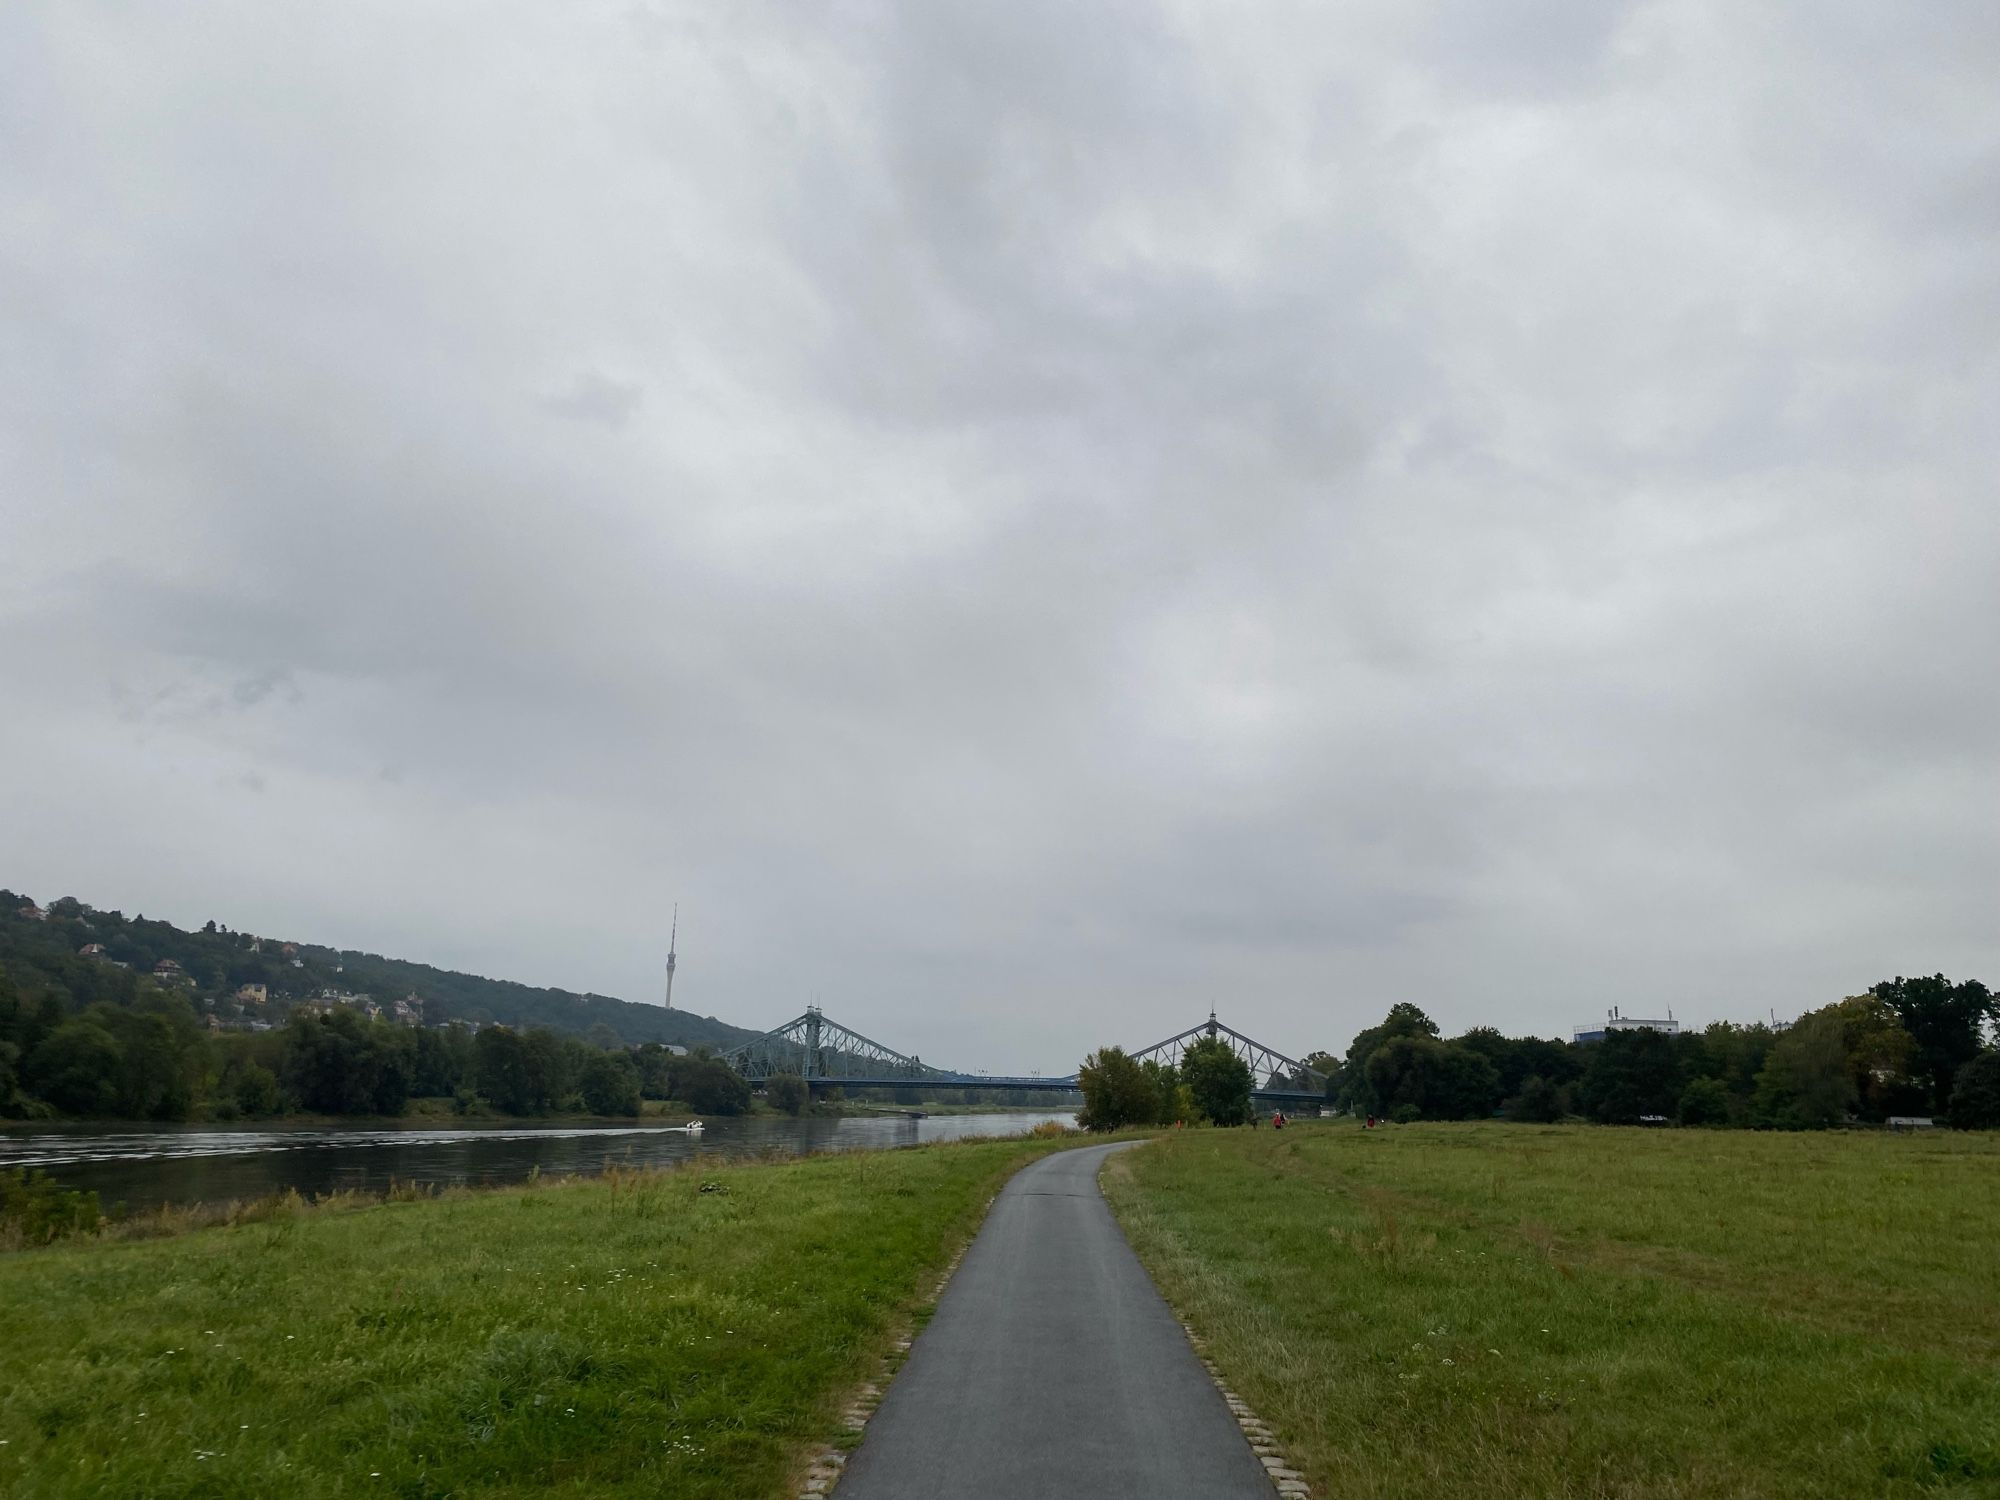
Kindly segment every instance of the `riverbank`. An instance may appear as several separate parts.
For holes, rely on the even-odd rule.
[[[1589,1497],[1653,1500],[2000,1493],[2000,1141],[1991,1136],[1794,1135],[1487,1125],[1423,1125],[1364,1131],[1351,1122],[1310,1122],[1288,1131],[1191,1132],[1112,1159],[1103,1184],[1136,1251],[1234,1387],[1271,1427],[1320,1498]]]
[[[1071,1139],[982,1141],[755,1165],[697,1165],[353,1207],[272,1211],[252,1221],[149,1242],[67,1244],[0,1257],[7,1337],[0,1340],[0,1492],[43,1497],[132,1497],[179,1493],[357,1495],[779,1496],[791,1492],[805,1453],[839,1437],[841,1396],[870,1374],[1007,1175]]]
[[[745,1115],[712,1117],[697,1134],[667,1120],[564,1121],[525,1119],[270,1126],[262,1128],[215,1126],[142,1127],[70,1126],[0,1138],[0,1175],[17,1168],[48,1173],[60,1187],[97,1194],[104,1210],[114,1213],[249,1203],[292,1192],[308,1199],[385,1193],[392,1187],[504,1186],[535,1177],[588,1176],[610,1169],[644,1170],[696,1159],[758,1159],[842,1151],[891,1149],[971,1136],[996,1138],[1019,1135],[1052,1116],[1019,1113],[954,1117],[877,1116],[836,1118]]]

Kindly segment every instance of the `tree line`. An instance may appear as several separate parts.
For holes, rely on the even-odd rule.
[[[1893,1116],[1930,1116],[1966,1128],[2000,1128],[2000,1052],[1988,1040],[1989,1028],[2000,1022],[2000,1001],[1983,983],[1935,976],[1889,980],[1803,1016],[1787,1028],[1718,1022],[1698,1031],[1614,1030],[1586,1044],[1507,1035],[1484,1026],[1447,1040],[1419,1006],[1396,1003],[1381,1023],[1358,1034],[1343,1057],[1318,1052],[1305,1061],[1328,1076],[1327,1101],[1340,1110],[1394,1120],[1487,1118],[1497,1113],[1527,1123],[1579,1118],[1620,1125],[1652,1121],[1744,1128],[1818,1129],[1849,1122],[1879,1123]]]
[[[130,1003],[98,1002],[72,1013],[51,993],[31,1002],[0,972],[0,1116],[19,1118],[74,1116],[156,1121],[228,1120],[289,1114],[397,1115],[415,1098],[449,1099],[462,1112],[490,1109],[521,1117],[571,1111],[622,1117],[640,1114],[642,1099],[678,1100],[698,1114],[738,1114],[750,1108],[750,1085],[721,1059],[700,1051],[682,1055],[659,1043],[628,1049],[608,1029],[584,1039],[543,1028],[394,1026],[345,1007],[294,1011],[285,1026],[260,1034],[209,1032],[186,997],[143,980]]]

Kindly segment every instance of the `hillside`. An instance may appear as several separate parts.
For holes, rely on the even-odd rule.
[[[0,889],[0,972],[28,1000],[54,993],[72,1010],[100,1001],[130,1005],[142,981],[164,963],[172,966],[160,981],[182,988],[200,1008],[278,1023],[296,1003],[330,994],[367,996],[386,1008],[404,1000],[432,1027],[454,1021],[543,1027],[580,1036],[601,1025],[625,1043],[658,1042],[725,1050],[759,1034],[711,1017],[613,998],[519,984],[366,953],[230,930],[213,922],[194,932],[164,922],[90,907],[72,897],[41,907],[26,895]],[[245,1000],[244,994],[262,986],[263,1000]]]

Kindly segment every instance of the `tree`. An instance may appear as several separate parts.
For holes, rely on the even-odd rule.
[[[698,1055],[681,1060],[675,1075],[676,1093],[699,1114],[732,1115],[744,1113],[750,1107],[750,1085],[725,1062],[712,1056]]]
[[[1309,1052],[1303,1060],[1306,1066],[1321,1074],[1325,1080],[1325,1096],[1332,1101],[1339,1084],[1342,1064],[1339,1058],[1323,1050]]]
[[[1169,1125],[1198,1113],[1191,1094],[1180,1082],[1179,1072],[1173,1065],[1147,1059],[1140,1065],[1152,1086],[1154,1097],[1154,1113],[1146,1123]]]
[[[1440,1029],[1420,1008],[1410,1002],[1397,1002],[1390,1009],[1383,1022],[1358,1034],[1350,1046],[1329,1093],[1336,1106],[1359,1113],[1384,1114],[1387,1110],[1368,1082],[1366,1072],[1368,1060],[1380,1046],[1397,1037],[1425,1036],[1436,1039]]]
[[[1461,1119],[1489,1116],[1499,1095],[1498,1073],[1483,1054],[1461,1044],[1440,1042],[1432,1036],[1419,1033],[1394,1037],[1375,1050],[1365,1067],[1368,1090],[1377,1103],[1373,1112],[1393,1115],[1400,1105],[1414,1108],[1420,1118]]]
[[[0,1118],[16,1118],[26,1114],[29,1108],[27,1099],[19,1092],[18,1066],[21,1049],[12,1041],[0,1040]]]
[[[1958,1069],[1949,1103],[1949,1121],[1953,1127],[1961,1129],[2000,1129],[2000,1051],[1989,1050],[1981,1053]]]
[[[640,1047],[633,1057],[640,1073],[644,1097],[656,1099],[672,1098],[672,1071],[676,1056],[666,1046],[656,1043],[649,1043]]]
[[[1675,1109],[1681,1090],[1680,1072],[1672,1039],[1660,1031],[1642,1029],[1611,1032],[1588,1048],[1589,1058],[1576,1092],[1582,1111],[1604,1123],[1636,1124],[1642,1116],[1666,1116]]]
[[[1759,1076],[1756,1100],[1759,1121],[1783,1129],[1824,1129],[1841,1123],[1857,1096],[1850,1073],[1842,1019],[1830,1009],[1805,1016],[1779,1038]]]
[[[1219,1036],[1203,1036],[1184,1048],[1178,1072],[1189,1088],[1199,1113],[1215,1125],[1246,1125],[1252,1117],[1251,1091],[1253,1084],[1251,1069]]]
[[[1509,1119],[1519,1123],[1552,1123],[1561,1119],[1564,1111],[1559,1087],[1539,1075],[1531,1075],[1523,1081],[1520,1091],[1505,1104],[1505,1113]]]
[[[238,1111],[245,1116],[258,1117],[276,1114],[280,1104],[280,1092],[277,1078],[269,1069],[255,1063],[248,1063],[235,1074],[231,1093],[232,1099]]]
[[[535,1027],[521,1033],[522,1063],[533,1113],[545,1114],[559,1107],[574,1087],[575,1076],[571,1066],[573,1060],[566,1052],[561,1038],[550,1029]]]
[[[1077,1123],[1091,1131],[1109,1131],[1129,1126],[1155,1123],[1162,1107],[1156,1079],[1120,1048],[1107,1046],[1087,1056],[1079,1070],[1078,1081],[1085,1102]]]
[[[284,1034],[282,1074],[286,1087],[306,1109],[329,1114],[399,1114],[408,1103],[414,1048],[404,1033],[378,1022],[369,1022],[343,1006],[326,1015],[294,1015]]]
[[[766,1080],[765,1090],[767,1101],[774,1107],[791,1116],[799,1116],[810,1103],[810,1087],[802,1077],[795,1074],[777,1074]]]
[[[525,1050],[520,1035],[509,1027],[489,1026],[479,1031],[475,1039],[476,1076],[478,1090],[493,1107],[509,1114],[519,1115],[528,1113],[534,1105],[526,1067]]]
[[[118,1099],[117,1078],[122,1062],[121,1048],[110,1032],[94,1020],[75,1018],[59,1025],[45,1037],[29,1058],[25,1076],[29,1090],[65,1114],[104,1115],[114,1112]]]
[[[591,1114],[606,1116],[637,1116],[640,1112],[641,1099],[639,1074],[635,1065],[623,1052],[598,1051],[584,1065],[578,1086],[584,1104]]]
[[[1727,1088],[1719,1079],[1704,1077],[1692,1080],[1682,1092],[1678,1107],[1678,1122],[1684,1126],[1717,1126],[1729,1123],[1731,1098]]]
[[[1839,1021],[1853,1090],[1867,1117],[1878,1121],[1891,1113],[1905,1112],[1904,1105],[1913,1103],[1908,1075],[1916,1054],[1916,1044],[1892,1006],[1878,994],[1869,991],[1824,1009]]]
[[[1957,1071],[1981,1052],[1983,1027],[1990,1021],[2000,1020],[2000,1007],[1984,983],[1970,980],[1954,984],[1940,974],[1927,978],[1898,978],[1876,984],[1870,991],[1893,1009],[1915,1043],[1914,1069],[1928,1081],[1932,1106],[1942,1110],[1950,1094]]]

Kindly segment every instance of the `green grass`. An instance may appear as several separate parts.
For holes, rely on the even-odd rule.
[[[1277,1432],[1319,1497],[1770,1497],[2000,1495],[2000,1139],[1990,1136],[1789,1135],[1487,1125],[1380,1128],[1318,1122],[1289,1131],[1190,1132],[1111,1159],[1104,1184],[1138,1253],[1235,1387]]]
[[[786,1493],[809,1447],[836,1439],[841,1393],[869,1375],[1008,1173],[1062,1142],[1012,1139],[744,1166],[714,1165],[343,1209],[263,1208],[269,1218],[147,1242],[67,1244],[0,1257],[0,1490],[7,1497],[538,1496],[756,1497]]]

